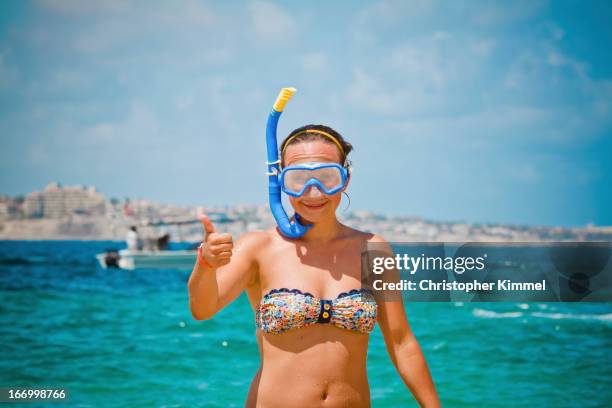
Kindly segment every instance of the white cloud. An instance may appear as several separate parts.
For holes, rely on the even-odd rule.
[[[437,31],[435,32],[434,32],[431,38],[436,41],[441,41],[449,39],[451,36],[448,32],[444,31]]]
[[[321,71],[328,67],[330,63],[328,56],[324,53],[320,52],[313,53],[308,53],[304,54],[301,58],[304,69],[311,72]]]
[[[554,49],[550,49],[546,56],[546,62],[550,65],[557,68],[567,67],[571,69],[577,76],[583,80],[587,79],[585,64],[577,60],[578,59],[571,58],[565,55],[558,50]]]
[[[43,9],[60,16],[66,20],[67,36],[65,30],[56,31],[48,27],[34,27],[30,30],[35,41],[41,43],[54,44],[59,49],[65,49],[66,42],[79,51],[95,54],[115,50],[122,51],[131,44],[142,42],[153,44],[174,40],[180,42],[199,40],[206,37],[207,29],[225,24],[225,19],[206,3],[195,0],[184,0],[173,2],[104,1],[42,0],[37,3]],[[73,30],[78,31],[78,35],[71,35]]]
[[[417,83],[421,86],[440,88],[444,86],[449,79],[451,72],[451,68],[448,63],[449,59],[449,55],[443,55],[438,46],[430,41],[423,42],[417,41],[401,45],[393,49],[388,59],[390,68],[401,74],[404,80],[411,83]],[[439,41],[434,39],[434,42]]]
[[[295,37],[297,33],[297,25],[295,20],[288,11],[276,4],[264,1],[255,1],[250,4],[249,11],[253,29],[257,39],[263,42],[274,43],[287,43],[292,41]]]
[[[546,5],[546,0],[518,0],[510,2],[501,2],[497,3],[491,2],[481,2],[465,3],[470,6],[466,8],[466,16],[476,23],[485,26],[494,26],[511,23],[535,17]]]
[[[484,38],[482,39],[477,39],[470,41],[468,48],[470,52],[480,57],[485,57],[489,56],[496,46],[497,42],[493,39]]]
[[[387,51],[369,61],[365,61],[354,70],[347,95],[352,106],[377,114],[390,115],[430,115],[434,112],[448,111],[448,107],[453,105],[462,92],[469,92],[465,84],[479,81],[485,65],[496,46],[496,40],[485,37],[481,38],[444,31],[436,31],[432,33],[389,45]]]
[[[369,3],[357,12],[352,21],[348,26],[353,38],[354,43],[358,44],[362,47],[370,47],[385,43],[381,39],[385,32],[391,28],[395,28],[403,24],[409,27],[412,22],[426,17],[431,10],[436,0],[418,0],[409,2],[401,0],[383,0],[378,2]]]
[[[95,148],[114,146],[114,148],[130,150],[134,148],[143,149],[151,149],[157,147],[165,142],[164,137],[170,136],[161,134],[159,125],[156,116],[147,106],[144,102],[138,101],[133,101],[128,114],[123,118],[113,121],[100,122],[86,127],[80,131],[78,126],[75,127],[79,135],[75,135],[78,139],[77,143],[84,147]]]
[[[604,80],[606,79],[590,83],[590,91],[593,95],[593,102],[594,112],[597,116],[599,118],[608,122],[612,121],[612,80]]]
[[[153,21],[164,25],[193,24],[212,24],[217,16],[207,4],[198,0],[178,0],[173,2],[159,1],[117,0],[92,0],[88,1],[76,0],[36,0],[39,7],[56,14],[75,19],[92,18],[96,20],[108,20],[116,18],[126,18],[134,25],[138,25],[148,21]]]
[[[452,140],[468,148],[479,149],[495,148],[501,146],[530,146],[534,142],[555,147],[576,145],[585,143],[589,140],[599,137],[599,133],[609,125],[597,118],[591,110],[579,111],[564,107],[543,107],[524,105],[508,105],[499,102],[476,111],[454,116],[441,114],[428,117],[401,118],[388,124],[391,133],[399,137],[434,139],[440,142]]]
[[[431,11],[435,1],[431,0],[417,0],[413,1],[393,0],[383,0],[369,4],[361,10],[357,17],[356,24],[366,27],[367,26],[375,27],[384,26],[395,24],[422,17],[426,14]]]
[[[541,24],[544,29],[550,36],[554,41],[558,41],[562,40],[565,36],[565,31],[562,27],[557,24],[553,22],[548,22]]]
[[[401,112],[401,107],[399,103],[404,97],[403,93],[393,89],[385,89],[386,85],[372,75],[369,75],[361,69],[357,68],[353,74],[353,79],[348,88],[346,96],[352,106],[366,110],[376,114],[395,114]]]
[[[593,85],[598,82],[588,76],[589,65],[585,62],[564,53],[557,44],[549,41],[541,41],[530,45],[520,52],[502,74],[502,82],[506,88],[519,92],[535,92],[539,91],[542,95],[556,89],[571,89],[589,96],[593,93]]]
[[[40,7],[55,13],[66,16],[75,16],[94,15],[96,16],[121,14],[131,10],[134,2],[118,0],[91,1],[71,0],[36,0]]]
[[[501,168],[501,170],[505,175],[504,179],[521,181],[521,183],[536,184],[540,183],[543,179],[541,172],[537,169],[531,164],[524,163],[514,166],[506,166]]]

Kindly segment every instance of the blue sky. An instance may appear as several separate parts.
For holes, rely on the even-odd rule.
[[[475,2],[432,1],[326,2],[75,1],[46,0],[30,2],[8,1],[0,2],[0,193],[17,194],[41,189],[49,182],[94,185],[107,196],[141,198],[184,205],[263,204],[267,203],[264,132],[266,117],[280,87],[295,86],[299,91],[280,121],[280,134],[307,123],[323,123],[335,128],[354,144],[354,175],[349,189],[352,210],[366,209],[382,213],[422,216],[428,219],[537,225],[612,225],[612,24],[612,7],[606,2],[551,1]]]

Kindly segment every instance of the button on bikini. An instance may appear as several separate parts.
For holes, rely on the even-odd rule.
[[[320,299],[320,310],[319,317],[317,321],[319,323],[329,323],[331,316],[329,312],[327,312],[331,310],[331,300]]]

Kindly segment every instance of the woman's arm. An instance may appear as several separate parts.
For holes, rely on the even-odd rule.
[[[246,287],[256,283],[258,270],[255,256],[257,249],[261,246],[265,234],[260,232],[254,232],[243,235],[234,246],[231,235],[216,233],[210,221],[206,219],[203,223],[206,231],[206,239],[203,247],[204,261],[199,254],[188,283],[191,314],[197,320],[210,319],[220,310],[235,299]]]
[[[379,302],[379,326],[383,334],[388,354],[403,380],[421,407],[441,407],[440,402],[430,373],[422,351],[408,324],[402,301]]]
[[[388,354],[401,377],[421,407],[440,407],[441,405],[429,370],[420,346],[409,325],[401,297],[397,294],[378,297],[378,323],[384,338]],[[376,235],[372,241],[382,244],[388,254],[392,254],[391,247],[381,238]]]

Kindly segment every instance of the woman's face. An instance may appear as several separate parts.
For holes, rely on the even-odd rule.
[[[347,188],[350,177],[345,186],[342,190],[332,195],[326,195],[315,186],[310,186],[301,197],[295,197],[289,196],[290,203],[298,214],[308,222],[315,223],[328,217],[335,217],[335,213],[336,209],[340,203],[342,192]],[[341,155],[338,149],[334,144],[325,142],[318,140],[313,140],[289,145],[286,149],[284,155],[284,162],[286,167],[288,166],[311,162],[332,163],[340,163]]]

